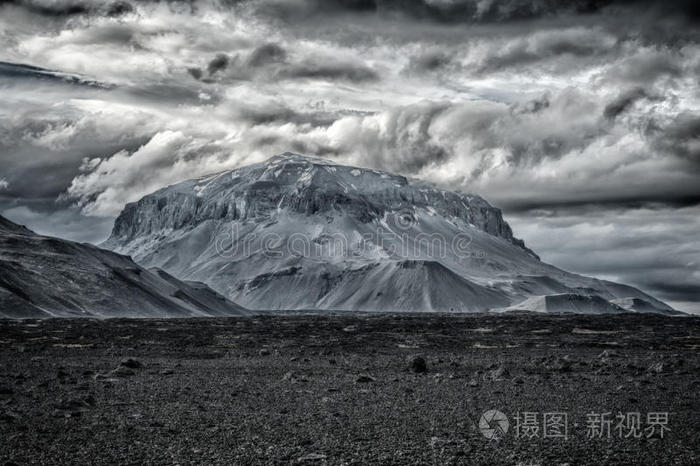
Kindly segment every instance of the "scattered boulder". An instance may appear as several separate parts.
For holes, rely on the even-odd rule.
[[[501,380],[509,377],[510,375],[509,371],[508,370],[504,365],[501,365],[496,368],[490,371],[488,375],[488,378],[495,381],[496,380]]]
[[[366,374],[362,374],[355,379],[356,383],[370,383],[376,381],[374,380],[376,379],[371,376]]]
[[[88,391],[91,389],[91,385],[89,383],[85,382],[81,382],[81,383],[76,385],[75,388],[76,391]]]
[[[619,355],[616,351],[605,349],[599,356],[598,354],[598,359],[606,359],[619,357]]]
[[[95,405],[95,399],[91,396],[86,396],[88,397],[64,400],[54,405],[53,417],[60,418],[71,418],[80,417],[84,411]]]
[[[21,418],[20,418],[19,414],[9,410],[1,412],[0,413],[0,421],[8,423],[15,423],[19,422]]]
[[[117,377],[128,377],[136,375],[135,371],[125,366],[119,366],[119,367],[113,370],[109,373],[109,375]]]
[[[327,455],[322,454],[318,453],[309,453],[299,458],[298,461],[303,463],[306,462],[310,462],[323,461],[327,459]]]
[[[96,380],[109,381],[115,381],[114,377],[122,378],[123,377],[128,377],[136,375],[135,369],[141,369],[145,366],[139,361],[132,358],[128,358],[121,361],[118,367],[107,373],[98,373],[94,376]]]
[[[143,368],[143,364],[139,361],[135,359],[131,358],[128,358],[121,361],[120,365],[127,368],[132,369],[139,369]]]
[[[421,356],[416,355],[408,357],[408,367],[412,372],[419,373],[424,373],[428,371],[426,360]]]
[[[646,371],[652,374],[659,374],[671,372],[671,367],[669,364],[663,362],[659,362],[651,364]]]
[[[95,374],[94,378],[96,381],[100,381],[106,383],[112,383],[117,382],[117,379],[111,377],[111,373],[107,372],[109,373],[102,374],[104,373],[99,373]]]
[[[558,358],[548,358],[545,362],[545,369],[550,371],[561,372],[571,372],[572,368],[572,360],[570,356],[566,355]]]
[[[271,353],[269,349],[267,348],[263,348],[259,350],[259,355],[262,356],[269,356]]]

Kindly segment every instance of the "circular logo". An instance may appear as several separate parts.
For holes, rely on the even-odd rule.
[[[509,422],[507,416],[498,410],[489,410],[483,413],[479,421],[479,428],[484,437],[490,440],[498,440],[503,437],[507,433],[509,426]]]

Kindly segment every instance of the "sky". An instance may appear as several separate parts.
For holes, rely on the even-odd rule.
[[[0,213],[41,233],[97,244],[106,238],[121,207],[163,186],[194,177],[255,162],[286,151],[319,156],[352,165],[382,169],[430,181],[447,188],[478,194],[502,210],[516,233],[546,261],[568,270],[634,285],[682,310],[700,312],[700,3],[695,1],[615,0],[241,0],[164,1],[0,0]]]

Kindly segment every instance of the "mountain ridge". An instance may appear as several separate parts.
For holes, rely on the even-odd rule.
[[[256,178],[249,188],[250,196],[260,195],[263,199],[247,199],[229,206],[218,204],[200,212],[199,221],[215,217],[242,220],[254,216],[265,207],[265,201],[273,198],[279,201],[277,208],[290,208],[298,213],[312,214],[340,204],[361,216],[360,220],[370,220],[371,215],[381,216],[386,207],[397,208],[412,206],[437,206],[445,211],[452,209],[451,215],[462,215],[483,231],[500,236],[534,254],[526,248],[523,241],[514,237],[511,228],[503,219],[501,211],[477,195],[457,193],[438,188],[429,183],[380,170],[343,166],[324,159],[286,152],[259,163],[236,169],[224,171],[179,183],[162,188],[136,202],[127,204],[115,223],[111,236],[102,244],[110,246],[116,237],[133,235],[144,231],[125,231],[123,227],[142,225],[149,222],[124,222],[119,220],[130,213],[151,196],[167,193],[175,197],[184,193],[192,182],[196,184],[193,188],[199,198],[207,190],[218,190],[235,189],[235,182],[241,169],[249,171],[251,176]],[[312,165],[312,170],[295,179],[294,174],[277,172],[285,162]],[[287,186],[295,182],[298,188],[297,195],[293,197],[286,193],[275,192],[279,185]],[[351,178],[341,177],[337,170],[341,167],[346,168]],[[221,183],[221,177],[232,175],[232,183]],[[164,198],[159,198],[159,210],[163,207]],[[389,198],[394,205],[381,204]],[[391,182],[393,193],[385,188]],[[182,226],[174,218],[174,226]],[[357,181],[364,181],[361,186],[356,186]],[[381,196],[377,203],[375,196]]]
[[[27,228],[0,216],[0,318],[93,317],[202,317],[247,315],[246,310],[200,283],[185,283],[160,270],[146,270],[135,263],[128,257],[88,244],[79,243],[37,234]]]
[[[500,212],[480,196],[445,190],[421,181],[377,170],[340,165],[328,160],[285,152],[259,163],[182,182],[158,190],[123,208],[104,247],[132,256],[146,267],[161,267],[180,279],[201,281],[249,309],[313,309],[379,311],[437,311],[474,312],[508,308],[535,296],[566,294],[599,297],[607,302],[613,299],[639,299],[662,311],[674,311],[670,306],[633,287],[566,272],[543,262],[515,236]],[[439,298],[430,290],[443,290]],[[413,270],[405,264],[418,264]]]

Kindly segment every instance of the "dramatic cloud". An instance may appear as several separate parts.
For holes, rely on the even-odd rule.
[[[700,93],[700,9],[695,1],[615,0],[217,0],[157,1],[0,0],[0,211],[48,233],[94,241],[104,239],[107,223],[125,204],[169,183],[257,161],[288,150],[420,177],[451,188],[480,193],[517,221],[515,230],[548,260],[573,270],[631,282],[679,303],[700,300],[689,279],[700,270],[697,259],[686,260],[682,252],[695,251],[692,216],[700,202]],[[616,250],[645,258],[634,271],[611,253]],[[599,268],[581,258],[593,241],[600,241]],[[560,246],[546,240],[550,228],[571,239]],[[656,240],[681,252],[664,255],[651,244]],[[679,222],[678,231],[653,227],[664,222]],[[577,218],[587,234],[575,234]],[[658,267],[646,276],[638,270]]]
[[[546,18],[556,15],[575,15],[580,16],[598,13],[628,11],[633,8],[654,13],[659,17],[679,15],[696,22],[700,16],[700,9],[693,0],[682,0],[674,2],[655,0],[592,1],[588,0],[507,0],[503,1],[485,0],[300,0],[296,1],[282,0],[254,0],[247,3],[263,15],[276,17],[289,22],[298,21],[311,16],[315,17],[336,14],[372,14],[401,15],[408,19],[415,19],[449,24],[466,22],[471,23],[498,23]]]
[[[541,66],[551,60],[556,60],[558,66],[574,67],[581,66],[577,63],[583,57],[608,54],[617,45],[617,40],[614,36],[592,28],[579,28],[574,28],[536,32],[524,38],[519,37],[501,44],[495,43],[496,47],[491,48],[485,47],[485,55],[481,64],[481,71],[491,71],[513,67],[521,67],[533,64]]]
[[[37,233],[66,238],[80,242],[91,242],[98,238],[107,236],[111,230],[113,223],[113,217],[85,216],[77,208],[58,204],[54,202],[45,202],[6,208],[1,215],[12,218],[15,223],[23,225]]]
[[[209,62],[207,68],[209,75],[212,75],[219,71],[224,70],[228,67],[229,63],[228,57],[224,54],[218,54],[213,60]]]
[[[656,146],[659,150],[666,150],[682,158],[687,159],[694,164],[696,169],[700,168],[700,117],[697,113],[693,114],[685,112],[678,115],[668,124],[661,128],[657,135]]]
[[[282,47],[276,44],[271,43],[262,45],[253,50],[248,58],[247,62],[248,66],[257,67],[266,65],[272,63],[278,63],[284,61],[286,57],[286,52]]]
[[[86,3],[69,1],[52,1],[30,0],[1,0],[0,5],[14,5],[26,9],[28,12],[42,16],[53,17],[68,17],[88,13],[90,10]]]
[[[330,57],[320,57],[322,58],[307,59],[296,65],[282,71],[280,75],[284,77],[301,78],[328,80],[345,80],[358,82],[369,81],[373,81],[379,78],[376,72],[370,68],[360,63],[337,61]]]
[[[641,99],[649,97],[645,90],[642,88],[633,88],[633,89],[623,92],[607,105],[604,110],[604,116],[609,119],[613,119],[615,118],[627,110],[636,102]]]
[[[106,159],[84,159],[80,169],[84,173],[74,179],[67,191],[67,196],[80,196],[83,211],[89,215],[116,216],[125,203],[135,201],[146,194],[197,172],[208,171],[215,167],[221,155],[217,149],[187,136],[180,132],[164,131],[153,136],[150,141],[133,152],[121,151]]]

